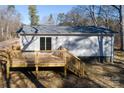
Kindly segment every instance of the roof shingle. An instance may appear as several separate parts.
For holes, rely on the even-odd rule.
[[[80,26],[76,27],[63,26],[49,25],[42,25],[38,26],[23,26],[19,31],[18,29],[17,33],[33,34],[37,33],[38,34],[67,34],[72,33],[70,34],[85,33],[114,33],[112,30],[101,27],[89,26],[82,26],[78,27]]]

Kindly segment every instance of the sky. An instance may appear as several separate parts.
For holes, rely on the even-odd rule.
[[[37,8],[38,15],[40,16],[40,23],[42,23],[44,21],[45,17],[49,16],[50,14],[57,15],[59,13],[66,13],[70,10],[73,9],[71,8],[75,6],[71,5],[38,5]],[[28,6],[24,5],[17,5],[15,6],[17,11],[17,12],[21,14],[21,21],[25,24],[30,24],[30,22],[28,12]]]

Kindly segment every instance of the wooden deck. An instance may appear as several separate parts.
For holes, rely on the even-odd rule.
[[[38,54],[38,58],[36,58],[35,53],[30,53],[32,52],[28,53],[24,52],[23,51],[22,56],[17,57],[16,55],[13,59],[12,57],[12,62],[10,64],[11,67],[35,67],[35,65],[38,65],[38,67],[64,67],[66,63],[65,63],[64,59],[63,59],[60,57],[56,56],[51,53],[40,53]],[[38,62],[35,61],[38,60]]]
[[[64,48],[63,49],[55,50],[45,50],[41,51],[27,52],[22,52],[18,46],[19,45],[13,44],[15,45],[11,45],[13,46],[9,48],[0,49],[0,61],[4,62],[5,65],[6,63],[6,76],[8,81],[9,79],[10,68],[27,67],[35,67],[36,72],[36,76],[37,76],[39,71],[39,67],[63,67],[64,69],[64,74],[66,78],[67,74],[67,69],[69,70],[80,77],[84,76],[84,63],[82,67],[81,62],[81,60],[77,57],[72,54]]]

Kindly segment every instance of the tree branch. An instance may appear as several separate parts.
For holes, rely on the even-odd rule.
[[[120,8],[115,5],[111,5],[118,10],[119,12],[120,10]]]

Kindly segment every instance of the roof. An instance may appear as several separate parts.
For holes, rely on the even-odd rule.
[[[79,26],[75,27],[65,26],[49,25],[41,25],[39,26],[24,26],[20,28],[17,32],[17,33],[24,34],[74,34],[89,33],[112,33],[110,34],[115,33],[111,30],[106,28],[101,27],[89,26]]]

